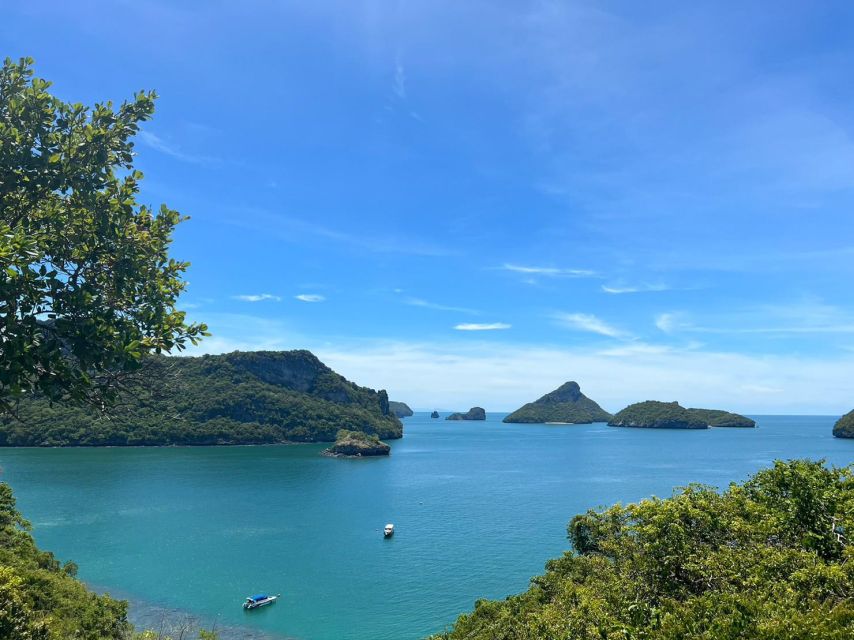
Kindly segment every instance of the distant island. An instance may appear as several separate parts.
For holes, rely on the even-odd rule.
[[[571,380],[553,391],[543,396],[534,402],[526,404],[503,419],[504,423],[548,423],[546,422],[584,424],[596,422],[608,422],[613,416],[602,408],[595,402],[581,393],[579,384]]]
[[[434,410],[431,414],[431,418],[435,419],[440,417],[438,411]]]
[[[410,407],[406,403],[394,401],[389,401],[389,409],[397,418],[409,417],[415,414]]]
[[[721,410],[700,409],[696,408],[689,408],[688,412],[706,423],[710,427],[752,428],[756,426],[756,422],[748,417],[738,414]]]
[[[686,409],[675,402],[646,401],[633,404],[620,411],[608,422],[609,426],[648,428],[693,429],[706,429],[710,427],[755,427],[755,421],[742,415],[720,410],[690,408]]]
[[[375,435],[371,435],[358,431],[340,430],[337,434],[335,443],[330,447],[322,452],[323,455],[334,457],[350,457],[355,458],[364,457],[387,456],[390,452],[390,446],[382,441]]]
[[[149,357],[130,382],[130,387],[107,418],[93,409],[52,405],[41,396],[21,400],[16,417],[5,415],[0,420],[0,446],[231,445],[334,441],[339,430],[359,431],[385,439],[402,438],[403,427],[399,419],[391,412],[386,392],[358,386],[330,369],[308,350],[243,352],[195,357]]]
[[[480,407],[472,407],[467,413],[452,413],[444,419],[449,420],[470,420],[474,421],[486,419],[486,413],[484,409]]]
[[[853,410],[839,419],[836,423],[833,429],[833,436],[840,438],[854,438],[854,412]]]
[[[633,404],[620,411],[608,422],[608,426],[625,427],[685,429],[708,429],[708,424],[703,420],[682,407],[676,402],[645,401]]]

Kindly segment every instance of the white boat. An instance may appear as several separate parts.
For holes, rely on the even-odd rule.
[[[247,610],[254,609],[274,603],[280,596],[279,594],[273,596],[265,594],[258,594],[251,597],[247,597],[242,607]]]
[[[391,523],[385,525],[383,532],[385,538],[388,538],[394,535],[394,525]]]

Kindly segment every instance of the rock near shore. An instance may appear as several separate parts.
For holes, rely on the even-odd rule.
[[[467,413],[453,413],[445,418],[447,420],[469,420],[473,421],[478,420],[486,420],[486,413],[484,409],[480,407],[472,407]]]
[[[379,440],[377,436],[355,431],[339,430],[335,443],[330,447],[322,452],[323,455],[333,457],[349,457],[356,458],[365,457],[386,456],[390,454],[391,446]]]

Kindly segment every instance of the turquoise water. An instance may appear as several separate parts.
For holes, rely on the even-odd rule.
[[[181,609],[211,623],[306,640],[402,640],[419,638],[443,628],[481,597],[498,598],[526,589],[529,577],[541,572],[545,561],[566,549],[565,526],[572,514],[600,505],[670,493],[672,487],[698,481],[718,486],[738,481],[777,458],[810,457],[840,465],[854,462],[854,441],[831,437],[832,417],[758,416],[759,428],[686,431],[620,429],[603,426],[503,425],[497,413],[484,422],[445,422],[420,414],[405,420],[405,439],[394,442],[391,458],[356,460],[319,457],[320,445],[222,448],[92,449],[0,449],[2,477],[14,487],[22,511],[33,523],[39,545],[79,564],[81,579],[132,600],[138,617],[152,608]],[[278,604],[249,614],[240,609],[242,597],[261,590],[284,594]],[[380,530],[387,521],[396,523],[396,536],[384,541]]]

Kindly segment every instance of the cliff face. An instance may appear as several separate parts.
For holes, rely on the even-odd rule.
[[[504,418],[503,423],[531,423],[562,422],[579,424],[597,422],[606,422],[612,418],[611,414],[605,411],[595,402],[582,393],[578,384],[574,381],[570,381],[553,391],[543,396],[534,402],[526,404],[522,407]]]
[[[699,429],[708,429],[708,424],[675,402],[644,401],[640,403],[632,404],[614,415],[608,423],[610,426],[646,428]]]
[[[333,371],[308,351],[245,352],[197,357],[153,357],[148,359],[132,382],[130,391],[107,419],[88,408],[51,407],[44,399],[34,398],[21,402],[20,421],[7,418],[0,420],[0,446],[133,445],[195,444],[200,445],[332,441],[340,429],[363,432],[385,438],[402,437],[402,424],[390,411],[386,392],[358,386]]]
[[[447,420],[486,420],[486,414],[484,409],[480,407],[472,407],[467,413],[453,413],[445,418]]]
[[[833,429],[833,436],[840,438],[854,438],[854,410],[845,415],[837,421]]]

